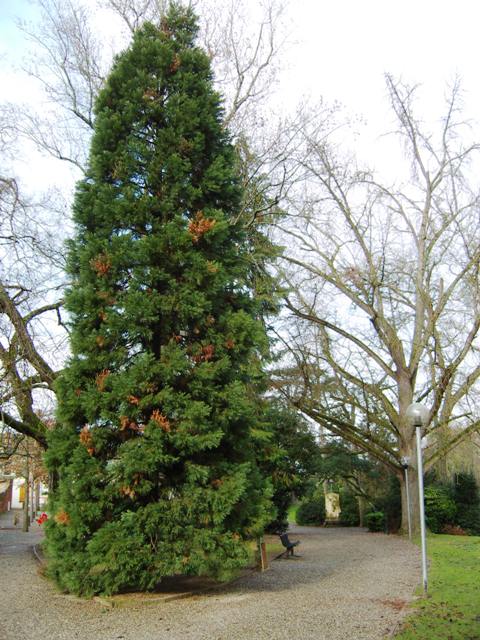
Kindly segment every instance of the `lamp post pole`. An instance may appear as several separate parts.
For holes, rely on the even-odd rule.
[[[407,511],[408,531],[409,539],[412,539],[411,514],[410,501],[409,482],[408,471],[410,459],[407,457],[402,457],[402,464],[404,469],[405,475],[406,498],[407,504]]]
[[[427,572],[426,537],[424,498],[423,471],[423,467],[421,443],[421,431],[423,426],[427,423],[429,412],[426,407],[418,403],[414,403],[409,405],[406,411],[406,416],[414,428],[416,432],[417,464],[419,500],[420,522],[422,562],[423,590],[427,594],[428,583]]]
[[[418,482],[419,496],[420,518],[421,541],[423,588],[425,595],[427,592],[428,587],[427,568],[426,543],[425,511],[424,506],[423,464],[421,446],[421,432],[422,424],[421,420],[416,420],[415,425],[416,434],[417,454]]]

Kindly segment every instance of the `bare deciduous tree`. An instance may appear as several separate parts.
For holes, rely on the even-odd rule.
[[[369,171],[360,171],[353,160],[343,160],[320,128],[305,125],[302,148],[294,161],[304,169],[304,190],[290,206],[297,207],[297,217],[288,219],[281,227],[293,246],[286,254],[284,274],[289,291],[285,301],[293,321],[281,335],[293,358],[290,375],[278,382],[286,396],[311,419],[375,456],[398,475],[402,488],[404,529],[406,525],[406,496],[402,457],[408,457],[411,466],[416,467],[414,430],[404,415],[409,404],[415,400],[425,402],[430,412],[423,434],[427,469],[470,433],[480,428],[480,417],[476,401],[476,385],[480,375],[479,332],[480,199],[473,168],[480,146],[465,142],[470,132],[461,119],[458,83],[451,90],[439,132],[427,133],[414,113],[415,91],[387,76],[390,99],[410,167],[410,177],[404,184],[384,185]],[[410,495],[418,509],[418,497],[416,473],[410,473]]]
[[[62,360],[61,348],[64,332],[56,330],[60,317],[63,258],[61,254],[61,240],[58,230],[47,220],[53,205],[52,198],[34,203],[22,194],[19,183],[8,175],[0,175],[0,407],[2,428],[6,426],[37,440],[42,446],[46,446],[47,425],[38,410],[48,402],[47,396],[51,395],[56,374],[56,367]],[[2,169],[7,171],[7,146],[12,142],[2,137],[0,141],[0,155],[2,159]],[[1,124],[6,122],[0,115],[0,131],[9,131]]]
[[[41,18],[39,23],[34,25],[22,24],[21,27],[30,40],[32,53],[26,67],[29,74],[38,81],[46,101],[38,108],[28,104],[16,111],[14,126],[17,132],[34,142],[41,151],[46,152],[61,160],[67,160],[80,169],[84,168],[94,117],[93,109],[95,97],[103,83],[107,62],[103,51],[108,48],[102,45],[99,35],[95,33],[91,25],[90,13],[85,5],[67,0],[37,0]]]

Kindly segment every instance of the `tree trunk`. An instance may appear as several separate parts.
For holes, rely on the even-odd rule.
[[[362,496],[358,496],[357,501],[358,499],[359,520],[359,526],[364,528],[365,524],[364,518],[365,514],[365,498]]]
[[[417,466],[417,455],[415,441],[412,439],[411,447],[402,454],[409,459],[408,468],[403,470],[399,476],[401,491],[402,519],[401,520],[401,533],[408,535],[409,531],[408,518],[410,512],[410,524],[412,536],[420,532],[420,517],[418,479]]]
[[[23,507],[23,529],[22,527],[23,532],[28,532],[30,523],[29,508],[29,492],[30,494],[29,485],[29,481],[27,473],[24,478],[25,482],[24,500]]]
[[[30,481],[30,490],[31,494],[30,499],[30,523],[34,522],[36,515],[36,484],[33,477],[33,475],[31,472],[29,477]]]
[[[444,454],[435,464],[435,470],[439,480],[446,483],[449,479],[448,465],[447,454]],[[448,426],[443,427],[439,427],[436,431],[435,439],[436,439],[438,448],[440,449],[444,448],[449,441],[451,437],[451,432]]]

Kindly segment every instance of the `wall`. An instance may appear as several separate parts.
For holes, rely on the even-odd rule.
[[[8,511],[11,507],[12,499],[12,491],[13,483],[11,479],[0,479],[0,513]]]

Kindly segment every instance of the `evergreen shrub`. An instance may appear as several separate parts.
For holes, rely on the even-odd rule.
[[[480,504],[480,492],[474,475],[470,473],[459,473],[455,475],[453,483],[453,497],[456,504],[471,505],[476,505]]]
[[[325,520],[325,498],[317,497],[314,499],[306,499],[301,502],[296,513],[296,523],[300,525],[315,525],[320,526],[324,524]]]
[[[461,505],[457,505],[457,514],[455,519],[456,523],[470,535],[480,535],[480,505]]]
[[[289,508],[294,498],[302,496],[306,491],[308,479],[315,467],[315,462],[318,455],[318,446],[309,426],[299,414],[275,400],[269,399],[265,404],[264,419],[265,427],[270,435],[266,449],[266,456],[260,458],[259,462],[262,473],[271,480],[273,490],[272,501],[276,511],[276,517],[267,525],[267,531],[274,532],[286,530],[288,526],[288,514]]]
[[[456,475],[453,486],[453,495],[457,508],[456,523],[468,533],[472,535],[480,535],[480,492],[475,478],[473,474],[465,473],[460,473]]]
[[[385,513],[378,511],[375,512],[370,512],[365,515],[365,522],[367,527],[370,532],[385,532],[386,522]]]
[[[456,518],[457,508],[453,498],[451,488],[446,485],[437,484],[426,487],[424,492],[425,496],[425,506],[426,526],[434,533],[440,533],[445,525],[456,523]]]
[[[340,495],[341,523],[345,526],[358,526],[360,519],[359,515],[358,498],[350,491],[341,491]]]

